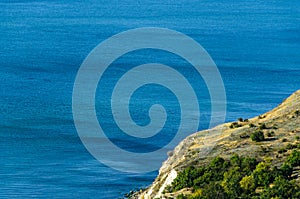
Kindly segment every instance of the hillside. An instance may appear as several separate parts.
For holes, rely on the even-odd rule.
[[[189,187],[169,193],[165,188],[171,186],[174,180],[183,170],[192,165],[196,168],[202,166],[209,164],[215,157],[220,157],[227,161],[234,156],[254,158],[258,161],[267,161],[274,167],[281,167],[293,150],[300,150],[300,89],[282,102],[279,106],[266,113],[251,119],[244,119],[240,118],[235,122],[223,124],[208,130],[198,132],[189,136],[180,143],[174,150],[172,154],[163,164],[156,179],[150,187],[134,196],[134,198],[175,198],[180,194],[190,195],[194,190]],[[299,167],[294,167],[292,177],[298,185],[300,176]]]

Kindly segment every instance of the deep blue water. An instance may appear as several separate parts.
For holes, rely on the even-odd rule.
[[[151,183],[158,172],[143,174],[126,174],[109,168],[100,163],[89,154],[82,144],[75,129],[72,116],[72,90],[76,74],[83,60],[94,47],[102,41],[115,34],[132,28],[145,27],[162,27],[177,30],[193,38],[207,50],[218,66],[224,82],[227,95],[227,122],[242,117],[246,118],[256,116],[276,106],[285,98],[300,87],[300,2],[296,0],[284,1],[273,0],[268,1],[252,0],[245,2],[239,1],[150,1],[98,1],[94,0],[82,1],[77,0],[53,1],[12,1],[0,0],[0,152],[0,198],[20,198],[24,197],[53,198],[72,198],[76,197],[93,198],[118,198],[132,189],[145,186]],[[157,56],[152,52],[138,55],[122,60],[118,63],[123,68],[133,63],[159,57],[156,61],[166,62],[182,68],[183,73],[193,76],[192,71],[184,70],[184,63],[175,58],[171,60],[169,56]],[[198,91],[203,98],[200,103],[202,110],[200,129],[207,127],[210,106],[206,87],[200,84]],[[138,109],[142,104],[137,101],[134,108]],[[110,127],[110,119],[105,126]],[[98,106],[101,110],[101,99]],[[139,115],[132,116],[139,119]],[[175,130],[170,128],[170,133]]]

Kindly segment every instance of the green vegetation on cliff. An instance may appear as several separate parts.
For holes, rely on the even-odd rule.
[[[190,166],[181,171],[170,186],[166,187],[165,192],[175,192],[185,188],[191,188],[192,192],[191,194],[185,195],[181,194],[177,196],[177,199],[205,199],[224,198],[224,199],[243,198],[300,198],[300,189],[299,185],[292,176],[294,168],[300,166],[300,150],[294,149],[280,168],[271,165],[271,157],[259,162],[256,158],[241,157],[234,155],[228,160],[218,157],[214,158],[208,165],[198,167]]]

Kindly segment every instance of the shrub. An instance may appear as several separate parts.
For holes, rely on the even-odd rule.
[[[287,179],[292,175],[293,169],[291,165],[286,163],[285,163],[281,166],[280,170],[280,174]]]
[[[258,163],[256,159],[254,158],[244,157],[246,158],[242,158],[242,160],[240,166],[241,167],[244,174],[246,175],[250,175],[251,173],[256,167]]]
[[[245,193],[250,193],[254,191],[255,191],[256,187],[255,181],[253,176],[251,174],[250,176],[246,176],[242,178],[242,179],[239,183],[241,188],[247,192]]]
[[[188,199],[188,197],[183,194],[180,194],[175,198],[180,199]]]
[[[249,119],[244,119],[244,122],[249,122]]]
[[[249,126],[251,128],[256,127],[254,124],[250,123]]]
[[[265,147],[261,146],[261,150],[264,154],[265,153],[269,150]]]
[[[239,123],[240,122],[243,122],[244,121],[243,118],[238,118]]]
[[[296,140],[300,140],[300,137],[298,136],[295,137]]]
[[[257,165],[255,170],[253,172],[253,176],[257,185],[266,187],[267,186],[271,183],[272,179],[272,175],[270,167],[270,163],[262,162]]]
[[[235,167],[224,173],[224,177],[222,182],[221,184],[223,188],[227,194],[232,196],[234,198],[238,198],[238,197],[241,193],[241,189],[239,185],[239,183],[243,177],[240,172],[240,167]]]
[[[237,128],[243,126],[237,122],[233,122],[229,127],[233,129],[233,128]]]
[[[190,166],[186,168],[181,172],[180,172],[173,182],[172,185],[173,190],[167,190],[170,191],[177,191],[184,188],[191,187],[194,185],[194,180],[203,174],[203,172],[204,172],[202,167],[198,168],[192,167],[194,166]]]
[[[264,135],[262,131],[257,131],[253,133],[250,135],[251,140],[257,142],[264,141],[265,139]]]
[[[299,166],[300,166],[300,151],[296,150],[293,150],[289,157],[288,157],[287,161],[290,165],[294,167]]]
[[[224,159],[220,157],[217,157],[213,159],[209,165],[210,170],[221,171],[224,167],[225,160]]]
[[[259,127],[260,130],[267,129],[267,127],[265,123],[262,123]]]
[[[163,191],[162,193],[164,194],[165,193],[170,193],[174,190],[173,189],[171,185],[167,185]]]
[[[250,136],[246,133],[244,133],[240,135],[240,138],[245,139],[245,138],[249,138]]]
[[[280,148],[278,151],[278,153],[282,154],[283,153],[287,152],[288,151],[284,148]]]
[[[294,112],[296,116],[299,116],[300,115],[300,111],[298,110],[297,110]]]
[[[269,132],[267,132],[267,136],[269,137],[273,137],[275,134],[275,132],[273,131]]]
[[[282,142],[287,142],[288,141],[285,137],[284,139],[283,137]]]
[[[192,199],[199,199],[204,198],[203,193],[201,189],[196,190],[190,197],[187,198]],[[178,198],[179,197],[175,198],[178,199]]]
[[[273,125],[272,129],[276,129],[275,130],[279,128],[275,125]]]
[[[287,150],[293,149],[298,147],[297,146],[290,143],[288,143],[286,147]]]
[[[229,198],[222,186],[221,186],[219,182],[214,182],[216,183],[211,183],[205,186],[201,193],[198,193],[198,195],[196,191],[194,196],[194,193],[191,198],[192,199],[199,199],[203,198],[204,199],[225,198]]]
[[[274,186],[272,188],[268,188],[264,190],[261,194],[260,198],[300,198],[299,185],[292,181],[289,181],[280,176],[278,178],[277,176],[274,182]]]

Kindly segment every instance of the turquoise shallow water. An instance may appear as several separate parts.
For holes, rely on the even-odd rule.
[[[132,189],[145,186],[151,183],[158,172],[143,174],[130,174],[118,172],[101,164],[90,155],[81,143],[74,126],[72,115],[72,90],[76,74],[82,61],[98,43],[115,34],[128,29],[149,26],[169,28],[179,31],[193,38],[207,50],[218,66],[224,82],[227,95],[227,121],[232,121],[239,117],[252,117],[271,109],[300,87],[300,1],[249,1],[245,2],[227,1],[154,1],[149,2],[133,1],[36,1],[2,1],[0,3],[0,128],[0,197],[20,198],[24,197],[53,198],[72,198],[76,197],[95,198],[119,198]],[[174,65],[194,81],[193,71],[189,70],[181,60],[163,53],[157,56],[157,52],[141,52],[120,60],[117,64],[122,70],[132,64],[154,60]],[[198,82],[197,90],[200,97],[201,113],[200,129],[206,128],[208,124],[210,106],[208,92],[203,82]],[[150,150],[163,144],[164,140],[143,144],[141,150]],[[142,124],[147,124],[142,114],[132,114]],[[140,110],[144,104],[138,101],[132,105],[133,110]],[[115,142],[123,147],[131,147],[122,139]],[[169,97],[159,99],[164,103],[173,106]],[[112,127],[112,121],[108,119],[103,121],[108,129]],[[171,125],[167,132],[172,133],[177,128]],[[101,110],[102,101],[98,100],[97,107]],[[147,91],[140,90],[141,95],[147,95]]]

